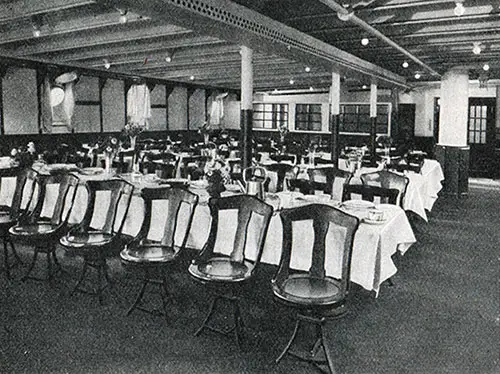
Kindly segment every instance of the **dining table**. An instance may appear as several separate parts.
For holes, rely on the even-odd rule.
[[[368,206],[351,208],[344,202],[336,201],[320,195],[304,195],[299,192],[286,191],[277,193],[267,193],[264,200],[274,207],[274,213],[269,227],[261,262],[273,265],[279,265],[282,246],[282,228],[279,214],[280,210],[304,204],[327,204],[358,217],[360,221],[359,227],[355,235],[351,263],[351,281],[378,295],[382,283],[396,274],[397,269],[392,257],[398,252],[404,254],[416,241],[412,228],[403,209],[395,205],[381,204],[375,207],[383,213],[383,221],[372,222],[367,218]],[[69,222],[76,225],[83,219],[87,204],[87,191],[85,187],[86,181],[117,178],[124,179],[135,186],[122,233],[133,237],[138,233],[143,221],[145,208],[139,192],[144,188],[160,188],[176,184],[181,184],[199,196],[199,203],[194,216],[186,247],[201,250],[208,237],[211,219],[208,201],[210,197],[206,189],[208,183],[204,180],[192,181],[185,179],[163,180],[153,174],[143,175],[139,173],[115,174],[100,172],[98,168],[90,168],[92,172],[82,172],[74,171],[80,180]],[[292,266],[299,270],[306,270],[310,265],[307,254],[312,250],[313,231],[310,222],[300,221],[300,236],[294,236]],[[219,235],[216,244],[216,251],[225,254],[229,254],[236,228],[237,212],[230,211],[220,217],[221,230],[225,230],[225,235]],[[165,201],[153,204],[151,225],[148,235],[150,239],[161,239],[163,232],[162,217],[165,217],[168,205]],[[97,227],[105,220],[106,210],[109,205],[109,196],[103,191],[96,196],[98,209],[90,226]],[[341,260],[335,252],[333,244],[326,257],[326,269],[327,275],[335,276],[340,274]],[[42,214],[50,215],[54,205],[57,193],[56,186],[47,186],[46,203]],[[229,184],[221,196],[225,196],[244,193],[239,184]],[[257,238],[250,235],[248,239],[247,256],[254,259]],[[126,211],[125,206],[121,200],[117,215],[120,218]],[[331,231],[329,235],[332,243],[343,233]],[[260,225],[258,216],[252,219],[250,225]],[[2,190],[8,189],[9,181],[3,181]],[[182,237],[184,227],[179,227],[178,238]],[[12,180],[10,183],[12,191],[16,182]],[[250,227],[250,233],[259,231]]]

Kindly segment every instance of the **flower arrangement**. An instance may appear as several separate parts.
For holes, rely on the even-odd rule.
[[[130,122],[129,120],[125,126],[123,130],[123,131],[127,136],[131,137],[135,137],[137,136],[144,131],[145,131],[146,128],[145,124],[141,124],[136,122]]]
[[[99,143],[98,147],[99,151],[103,152],[107,155],[114,155],[119,151],[121,146],[117,138],[116,137],[112,137],[110,136],[103,141]]]
[[[279,127],[278,128],[280,135],[280,140],[281,144],[284,144],[285,140],[285,137],[289,131],[288,126],[286,123],[280,123]]]
[[[230,176],[229,167],[221,160],[217,158],[208,161],[205,165],[204,171],[207,178],[208,184],[207,191],[211,197],[220,197],[220,194],[226,190],[224,184],[228,184],[230,180]]]
[[[378,144],[382,147],[386,148],[390,148],[393,142],[393,140],[390,136],[386,135],[379,135],[381,136],[377,137],[376,142]]]

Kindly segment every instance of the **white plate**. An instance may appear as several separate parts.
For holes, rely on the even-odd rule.
[[[228,184],[226,185],[225,186],[226,190],[230,192],[241,192],[241,187],[235,184]]]
[[[194,181],[191,181],[190,183],[190,187],[197,189],[203,189],[207,187],[208,186],[208,182],[205,180],[198,180]]]
[[[96,175],[100,174],[104,172],[104,169],[99,167],[87,167],[79,170],[79,173],[85,175]]]
[[[188,179],[184,178],[171,178],[167,179],[162,179],[163,182],[168,183],[176,183],[185,184],[189,184],[190,181]]]
[[[385,224],[387,220],[386,219],[382,220],[370,220],[366,218],[363,218],[362,222],[373,225],[381,225]]]
[[[375,203],[363,200],[347,200],[349,201],[344,201],[341,206],[346,209],[357,210],[362,210],[375,207]]]

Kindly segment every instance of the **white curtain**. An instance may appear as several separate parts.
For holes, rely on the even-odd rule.
[[[66,121],[68,129],[70,132],[72,129],[72,118],[74,111],[75,104],[75,100],[73,91],[74,83],[72,82],[68,82],[70,83],[66,83],[64,89],[65,93],[63,103],[62,102],[64,112],[66,116]]]
[[[149,120],[151,116],[150,92],[146,84],[139,85],[132,85],[129,90],[127,94],[127,117],[130,122],[138,124],[147,128]]]
[[[224,93],[218,95],[213,99],[212,104],[210,116],[210,125],[220,125],[222,118],[223,120],[224,114],[224,104],[223,100],[227,95],[228,97],[228,93]]]

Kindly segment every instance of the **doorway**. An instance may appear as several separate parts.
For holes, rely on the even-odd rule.
[[[496,137],[495,123],[496,109],[496,98],[469,98],[468,125],[468,144],[470,147],[470,175],[481,177],[492,177],[494,170],[494,161]]]

